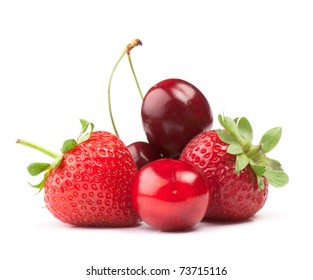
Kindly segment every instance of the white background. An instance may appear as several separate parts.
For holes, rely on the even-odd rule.
[[[0,1],[0,79],[1,149],[0,172],[1,258],[0,279],[123,279],[119,277],[86,277],[86,268],[108,266],[118,268],[128,267],[164,268],[177,269],[181,266],[214,266],[227,267],[227,276],[213,277],[197,276],[143,277],[147,279],[312,279],[312,195],[312,102],[309,98],[313,91],[313,1],[183,1],[141,1],[137,0],[125,1],[19,1]],[[143,91],[165,78],[175,77],[188,80],[202,90],[212,106],[215,118],[219,112],[232,117],[247,116],[254,127],[256,142],[266,129],[276,126],[283,126],[283,134],[280,144],[270,155],[280,160],[290,177],[289,185],[280,189],[271,188],[266,205],[251,221],[233,224],[201,223],[191,231],[180,233],[166,233],[153,230],[144,225],[130,229],[85,229],[68,226],[54,219],[44,207],[43,196],[28,186],[27,181],[35,182],[26,172],[27,163],[47,159],[45,155],[15,144],[16,138],[24,138],[58,151],[64,139],[75,137],[80,129],[78,118],[85,118],[95,123],[96,129],[112,131],[108,115],[106,91],[110,71],[127,43],[136,36],[142,40],[143,46],[132,50],[132,59]],[[140,118],[140,98],[125,57],[112,81],[113,107],[117,126],[122,140],[127,144],[137,140],[145,140]]]

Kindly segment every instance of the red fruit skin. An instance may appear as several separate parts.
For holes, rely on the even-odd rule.
[[[141,112],[143,127],[149,142],[157,152],[161,154],[165,157],[175,158],[179,158],[181,152],[187,143],[198,134],[212,127],[213,121],[213,114],[209,103],[206,98],[198,88],[186,81],[172,78],[164,80],[149,89],[144,98],[142,105]]]
[[[210,195],[210,190],[208,189],[206,179],[200,171],[189,163],[177,160],[169,159],[161,159],[153,162],[146,165],[139,170],[134,180],[131,190],[131,196],[134,207],[142,220],[153,228],[165,231],[177,231],[193,227],[202,220],[206,212],[208,206]]]
[[[254,215],[262,208],[266,201],[268,194],[268,182],[264,177],[263,180],[265,186],[263,190],[258,190],[258,185],[256,176],[252,168],[248,166],[237,175],[235,171],[235,165],[236,157],[226,152],[228,145],[220,140],[215,130],[201,133],[188,143],[181,155],[181,160],[191,163],[201,169],[207,178],[209,186],[211,186],[213,196],[205,217],[209,219],[225,220],[232,221],[248,219]]]
[[[135,164],[128,150],[119,138],[110,133],[102,131],[98,131],[92,133],[89,139],[79,144],[72,150],[65,154],[60,165],[51,171],[44,186],[44,198],[46,205],[49,210],[56,218],[65,223],[78,226],[111,227],[125,227],[137,225],[140,220],[131,203],[130,194],[130,190],[131,184],[137,171]]]
[[[161,158],[161,155],[156,152],[149,143],[140,141],[139,141],[132,143],[127,146],[127,147],[132,156],[137,167],[139,169],[148,163]]]

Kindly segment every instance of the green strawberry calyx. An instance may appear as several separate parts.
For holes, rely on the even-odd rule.
[[[221,125],[225,130],[220,129],[216,132],[223,143],[229,144],[227,152],[236,156],[235,170],[237,174],[249,165],[252,167],[257,177],[259,189],[264,189],[264,182],[262,177],[265,177],[270,184],[275,187],[280,187],[284,186],[288,183],[289,179],[288,175],[284,171],[279,161],[270,158],[265,154],[274,149],[280,140],[282,133],[282,127],[276,127],[269,130],[262,136],[258,145],[252,145],[253,136],[253,132],[251,124],[245,117],[233,119],[219,114],[218,119]]]
[[[71,139],[65,140],[60,151],[62,153],[56,153],[46,148],[25,140],[20,139],[16,140],[16,143],[32,148],[45,154],[53,158],[55,160],[51,163],[41,162],[34,162],[28,165],[27,169],[29,174],[32,176],[36,176],[44,172],[44,176],[40,183],[36,184],[29,184],[33,187],[39,189],[39,193],[43,189],[45,182],[50,174],[51,170],[56,169],[60,164],[63,158],[64,154],[72,150],[79,144],[87,140],[90,136],[94,129],[94,124],[87,121],[83,119],[80,119],[81,127],[82,127],[81,131],[76,139]]]

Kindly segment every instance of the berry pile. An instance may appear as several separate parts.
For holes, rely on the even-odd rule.
[[[201,91],[189,82],[179,79],[166,79],[152,86],[143,97],[131,60],[130,51],[142,43],[136,38],[126,46],[113,69],[108,86],[108,97],[109,111],[115,135],[105,131],[94,131],[94,125],[84,120],[80,120],[82,129],[77,138],[66,140],[63,144],[60,153],[55,153],[47,149],[27,141],[18,139],[17,143],[33,148],[53,158],[53,163],[34,162],[28,166],[28,171],[33,177],[43,173],[43,178],[39,184],[31,186],[44,191],[44,200],[48,210],[62,222],[78,226],[107,227],[127,227],[136,226],[142,221],[156,229],[167,231],[176,231],[190,228],[205,219],[235,221],[248,219],[257,213],[265,204],[268,194],[268,186],[280,187],[288,184],[288,177],[277,160],[271,159],[267,155],[279,142],[282,130],[279,126],[267,131],[257,145],[252,144],[253,130],[248,120],[244,117],[234,119],[221,115],[217,116],[222,129],[212,129],[213,114],[209,103]],[[111,105],[111,84],[114,73],[119,63],[126,54],[142,100],[141,114],[144,131],[148,141],[138,141],[126,146],[119,137],[114,121]]]

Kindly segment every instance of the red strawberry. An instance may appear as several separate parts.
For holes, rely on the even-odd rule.
[[[211,187],[213,196],[209,207],[206,214],[206,218],[212,219],[229,220],[241,220],[250,218],[258,212],[263,206],[267,198],[268,192],[268,183],[278,187],[285,185],[288,181],[288,177],[278,161],[268,158],[265,154],[274,148],[277,144],[281,135],[281,128],[274,128],[265,133],[261,140],[259,145],[252,145],[253,132],[250,124],[246,118],[233,120],[227,117],[222,117],[220,114],[219,121],[226,130],[215,130],[203,132],[190,141],[181,154],[181,159],[189,162],[200,168],[206,176]]]
[[[81,120],[83,129],[77,140],[72,139],[65,141],[62,149],[62,155],[55,154],[43,148],[23,140],[18,140],[17,142],[40,150],[45,153],[55,158],[56,161],[52,164],[44,163],[33,163],[28,166],[29,173],[34,176],[45,171],[44,180],[39,184],[35,186],[41,190],[43,188],[45,193],[44,198],[47,207],[52,214],[58,219],[65,223],[78,226],[124,227],[129,226],[134,226],[139,222],[139,218],[134,209],[131,203],[130,194],[130,187],[137,170],[134,162],[127,148],[118,137],[110,133],[102,131],[92,132],[93,124],[90,133],[84,134],[89,124],[88,122]]]

